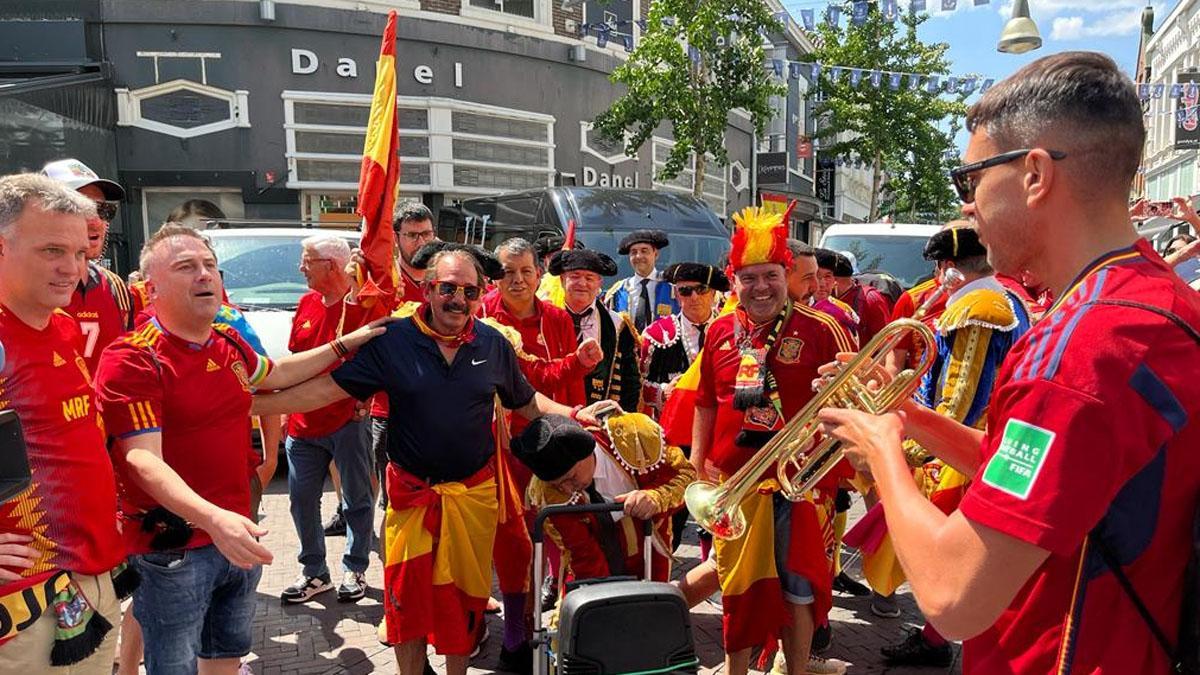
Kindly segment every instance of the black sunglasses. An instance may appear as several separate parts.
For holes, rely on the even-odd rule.
[[[471,301],[478,300],[482,292],[481,288],[477,286],[460,286],[450,282],[441,281],[443,282],[436,282],[435,287],[437,293],[442,296],[447,297],[452,297],[461,289],[466,300]]]
[[[973,179],[972,175],[988,168],[1008,163],[1021,158],[1033,151],[1034,148],[1009,151],[977,162],[960,166],[950,171],[951,180],[961,201],[966,205],[974,202],[977,181]],[[1054,150],[1047,150],[1052,160],[1060,160],[1068,156],[1065,152]]]
[[[103,220],[110,223],[116,216],[120,205],[116,202],[101,201],[95,203],[97,211],[97,215]]]
[[[699,285],[693,286],[677,287],[676,292],[681,297],[689,297],[694,294],[701,295],[707,295],[711,290],[709,286],[702,284]]]

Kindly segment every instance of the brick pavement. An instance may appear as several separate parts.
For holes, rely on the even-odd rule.
[[[297,538],[289,514],[284,471],[279,472],[263,499],[264,526],[271,530],[263,541],[276,555],[275,563],[265,568],[259,586],[253,630],[253,653],[246,659],[253,673],[264,675],[395,673],[395,664],[391,650],[379,644],[374,630],[382,615],[382,566],[373,555],[367,578],[371,587],[366,598],[355,605],[339,605],[333,592],[324,594],[315,601],[299,606],[281,606],[278,593],[300,573],[296,562]],[[958,658],[950,669],[886,669],[878,653],[879,647],[899,639],[905,627],[920,625],[920,617],[906,587],[898,594],[903,615],[897,619],[880,619],[870,614],[867,599],[836,595],[831,619],[834,630],[834,643],[824,656],[847,662],[849,674],[959,673]],[[720,609],[706,602],[694,609],[692,618],[703,675],[722,672]],[[470,668],[471,675],[497,672],[502,619],[494,615],[488,619],[492,637]],[[340,576],[340,558],[345,538],[327,538],[328,560],[336,584]],[[677,575],[696,563],[698,555],[693,536],[680,547]],[[328,484],[323,497],[323,514],[333,513],[335,496]],[[852,556],[846,558],[847,568],[857,577],[858,561]],[[431,664],[441,673],[444,660],[432,655]],[[861,516],[861,504],[856,501],[850,522]],[[383,516],[377,512],[377,525]]]

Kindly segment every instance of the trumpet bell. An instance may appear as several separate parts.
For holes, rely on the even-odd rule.
[[[730,508],[723,508],[719,502],[724,491],[718,485],[708,481],[696,481],[687,487],[684,494],[685,505],[699,525],[716,537],[724,540],[737,539],[745,533],[746,523],[739,506],[735,504]]]

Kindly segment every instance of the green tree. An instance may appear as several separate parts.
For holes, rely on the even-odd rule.
[[[626,62],[613,71],[612,81],[625,85],[627,91],[593,122],[602,137],[624,142],[626,155],[633,156],[661,124],[669,123],[675,143],[658,175],[658,180],[670,180],[689,167],[691,156],[695,157],[693,194],[701,198],[708,153],[722,166],[728,164],[725,141],[729,112],[740,108],[750,113],[758,138],[773,114],[769,97],[786,93],[784,86],[766,74],[761,34],[780,31],[781,27],[762,0],[652,0],[646,30]]]
[[[821,152],[827,158],[846,158],[865,161],[872,170],[871,221],[877,220],[885,203],[897,213],[944,213],[954,203],[947,175],[946,153],[954,148],[954,135],[940,129],[938,125],[947,122],[952,130],[966,111],[965,94],[943,94],[940,87],[931,92],[926,85],[927,76],[937,76],[939,85],[944,82],[950,66],[945,43],[926,44],[917,37],[917,28],[929,15],[906,12],[893,21],[882,14],[877,3],[869,3],[866,19],[860,26],[847,19],[855,3],[845,0],[840,4],[843,20],[835,23],[822,20],[817,27],[816,48],[809,60],[866,71],[879,70],[885,73],[878,87],[871,86],[865,73],[858,84],[853,84],[851,73],[823,68],[818,76],[815,111]],[[890,73],[912,73],[923,77],[915,89],[911,75],[902,78],[898,89],[892,89]],[[885,195],[883,181],[885,170],[893,177],[887,187],[889,195]]]

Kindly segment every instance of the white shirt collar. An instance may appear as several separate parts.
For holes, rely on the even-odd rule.
[[[947,301],[947,306],[957,301],[967,294],[973,291],[983,289],[990,289],[1002,293],[1006,292],[1004,287],[993,274],[967,283],[951,294]]]
[[[647,279],[653,283],[660,281],[660,272],[656,267],[649,276],[643,277],[635,272],[629,279],[630,287],[640,284],[640,280]]]

